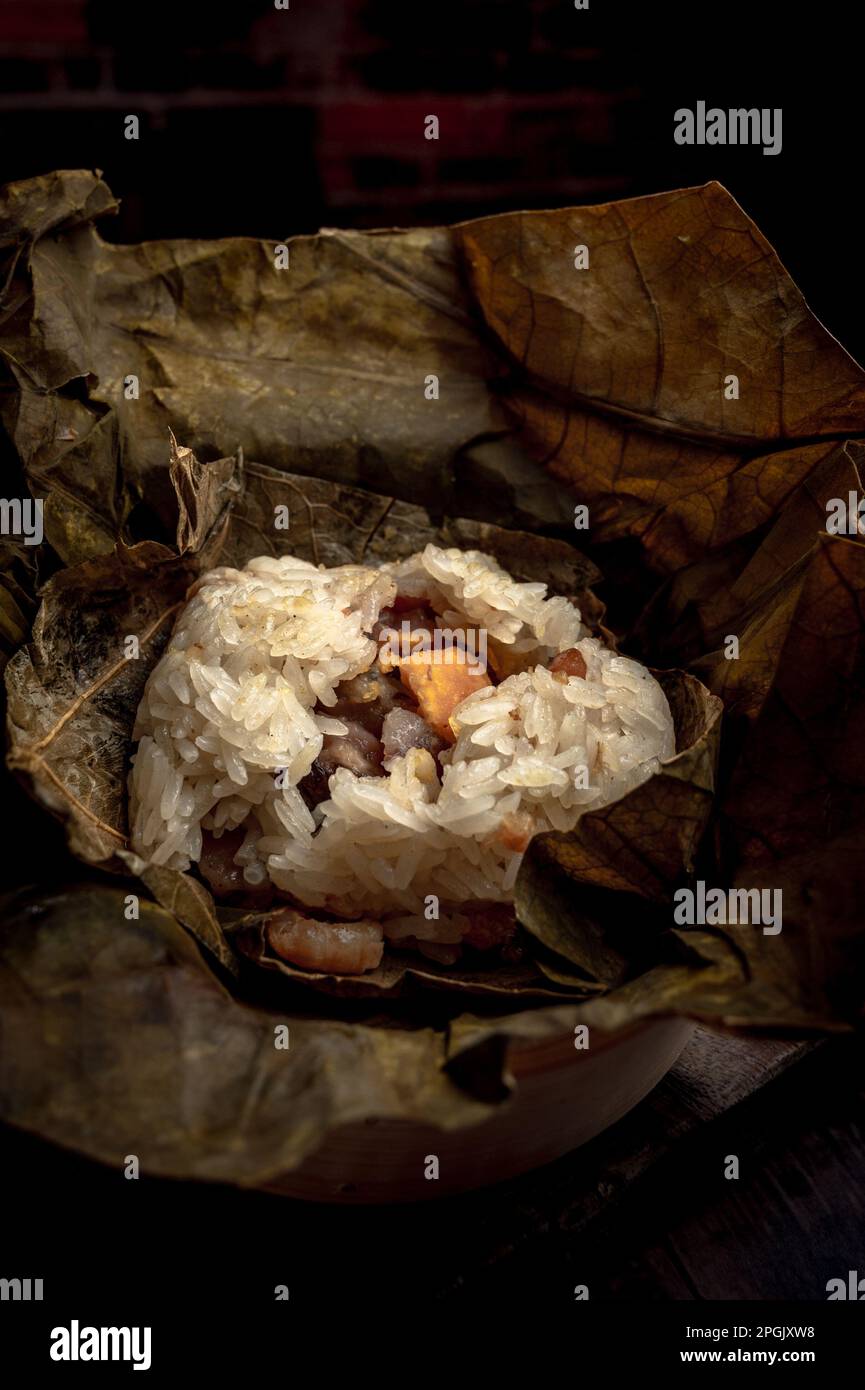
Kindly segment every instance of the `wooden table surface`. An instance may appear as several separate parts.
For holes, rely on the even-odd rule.
[[[575,1284],[587,1284],[592,1298],[614,1300],[826,1300],[826,1281],[856,1268],[865,1274],[865,1042],[841,1038],[810,1045],[734,1038],[699,1031],[677,1065],[647,1100],[604,1136],[545,1170],[476,1199],[481,1232],[463,1272],[442,1281],[440,1296],[447,1302],[483,1288],[486,1295],[505,1294],[511,1282],[545,1293],[551,1302],[570,1302]],[[739,1179],[726,1179],[724,1167],[732,1154],[739,1158]],[[507,1230],[507,1241],[496,1239],[498,1225]]]

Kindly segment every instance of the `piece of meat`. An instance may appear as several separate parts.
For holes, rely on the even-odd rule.
[[[463,935],[462,944],[480,951],[505,948],[515,935],[517,924],[514,908],[511,904],[505,903],[479,901],[475,903],[464,904],[460,910],[469,918],[471,924],[468,931]]]
[[[435,622],[435,613],[428,599],[422,596],[411,596],[397,593],[391,604],[380,610],[376,627],[398,627],[402,620],[407,618],[410,622],[416,619],[419,625]],[[375,627],[372,634],[376,635]]]
[[[197,866],[217,897],[224,897],[229,894],[243,889],[247,886],[242,876],[242,867],[234,863],[234,856],[240,848],[245,837],[243,827],[232,831],[226,831],[218,839],[210,832],[204,831],[202,837],[202,852]]]
[[[564,683],[571,677],[585,678],[587,673],[587,665],[581,653],[576,648],[570,648],[557,654],[549,664],[548,669],[552,675]]]
[[[205,829],[202,838],[202,851],[198,864],[199,871],[206,880],[217,899],[242,899],[251,906],[265,906],[273,896],[273,886],[269,881],[259,886],[250,885],[243,877],[243,866],[234,863],[234,857],[242,846],[246,833],[245,827],[241,826],[232,831],[226,831],[218,838]]]
[[[427,596],[414,596],[402,594],[398,592],[390,606],[390,611],[400,615],[417,610],[421,610],[428,613],[432,613],[432,609]]]
[[[383,722],[388,713],[394,709],[411,707],[413,702],[395,673],[383,672],[377,663],[368,670],[339,684],[336,689],[337,701],[335,705],[322,711],[328,715],[360,724],[371,734],[380,737]]]
[[[438,736],[450,744],[454,742],[456,735],[449,721],[455,708],[473,692],[493,684],[485,671],[478,671],[467,661],[465,653],[454,646],[443,651],[415,652],[400,665],[400,678],[417,702],[419,714]]]
[[[412,748],[426,749],[435,757],[445,748],[446,744],[419,715],[408,709],[397,708],[390,711],[385,717],[382,728],[382,742],[385,761],[396,756],[402,756]]]
[[[329,778],[337,768],[345,768],[358,776],[383,776],[382,761],[382,747],[377,737],[357,721],[348,720],[340,716],[348,731],[345,735],[325,735],[322,747],[309,772],[297,786],[308,806],[312,807],[327,799],[330,795]]]
[[[381,923],[366,919],[350,922],[329,923],[304,916],[292,908],[285,908],[273,914],[267,922],[266,932],[268,941],[275,953],[292,964],[311,971],[339,974],[358,974],[374,969],[380,964],[384,947]]]

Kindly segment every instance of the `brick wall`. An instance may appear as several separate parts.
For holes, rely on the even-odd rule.
[[[276,11],[271,0],[223,6],[154,0],[138,7],[115,0],[6,0],[0,6],[0,179],[16,177],[61,164],[97,164],[127,201],[117,231],[125,237],[241,231],[275,234],[312,229],[320,220],[360,225],[454,219],[495,208],[604,198],[628,190],[629,172],[615,159],[616,117],[637,89],[613,73],[601,49],[586,45],[584,17],[556,0],[527,6],[494,0],[437,0],[434,6],[366,0],[291,0],[290,11]],[[142,134],[137,145],[122,138],[124,114],[139,115]],[[439,141],[424,139],[424,118],[434,113],[440,121]]]

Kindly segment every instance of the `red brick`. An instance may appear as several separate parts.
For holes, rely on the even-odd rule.
[[[320,136],[323,143],[343,146],[350,151],[368,149],[412,152],[431,147],[439,153],[455,154],[500,146],[507,130],[507,111],[504,105],[434,94],[417,97],[370,101],[339,101],[322,105],[320,120]],[[437,142],[425,140],[425,117],[435,114],[439,121],[439,138]]]
[[[0,7],[0,44],[29,43],[55,45],[86,42],[88,37],[86,14],[86,0],[4,0]]]

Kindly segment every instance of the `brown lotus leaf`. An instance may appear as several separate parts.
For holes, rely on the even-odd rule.
[[[124,891],[91,885],[12,900],[0,939],[0,1001],[9,1063],[0,1062],[0,1111],[10,1121],[111,1162],[134,1150],[151,1172],[262,1183],[294,1167],[346,1118],[392,1114],[445,1125],[476,1123],[507,1098],[506,1041],[549,1037],[585,1022],[602,1032],[634,1028],[644,1018],[678,1012],[723,1026],[828,1030],[860,1020],[865,993],[861,917],[863,544],[824,533],[827,502],[860,488],[865,412],[864,374],[812,315],[769,244],[717,183],[595,208],[506,214],[445,228],[323,234],[289,240],[290,267],[279,269],[273,243],[250,239],[108,245],[92,224],[117,206],[98,174],[64,170],[0,191],[0,446],[44,507],[44,545],[4,544],[0,572],[0,651],[7,653],[9,765],[42,805],[62,819],[75,857],[140,881],[156,899],[129,921]],[[126,845],[126,785],[135,708],[191,582],[202,569],[285,552],[325,565],[396,558],[431,543],[486,550],[511,572],[574,598],[592,628],[654,667],[688,664],[692,672],[659,670],[677,725],[677,754],[623,800],[529,846],[515,890],[526,943],[520,964],[445,967],[388,951],[377,979],[316,978],[271,958],[242,911],[218,908],[196,876],[143,866]],[[783,895],[783,930],[768,934],[757,924],[677,925],[672,894],[697,881]],[[272,1044],[278,1022],[291,1023],[291,1066]],[[421,992],[443,1023],[420,1027]],[[589,505],[590,530],[576,529],[575,505]]]
[[[199,569],[208,566],[212,551],[214,558],[223,551],[225,533],[229,524],[233,501],[242,492],[242,463],[235,457],[221,459],[206,466],[200,463],[189,448],[179,447],[172,432],[169,472],[177,499],[178,513],[175,535],[175,545],[179,555],[194,555]]]
[[[126,783],[132,724],[148,673],[166,645],[191,577],[181,561],[163,546],[149,541],[129,549],[119,546],[115,554],[88,560],[55,576],[46,586],[30,642],[11,659],[5,671],[10,749],[7,763],[45,807],[67,823],[71,851],[87,862],[114,865],[119,850],[126,848]],[[128,654],[127,639],[137,642],[137,654]]]
[[[206,887],[193,875],[164,867],[145,863],[138,855],[126,850],[119,850],[118,855],[131,873],[140,878],[156,902],[193,934],[196,938],[219,963],[233,975],[237,975],[239,970],[237,957],[227,939],[223,923],[219,918],[212,896]]]
[[[865,746],[861,737],[865,713],[865,545],[847,538],[823,536],[785,597],[783,612],[787,625],[772,633],[767,652],[773,664],[773,677],[747,732],[723,804],[723,823],[734,864],[764,865],[768,873],[774,861],[801,855],[865,824]],[[727,671],[738,664],[729,661],[717,670],[716,682],[722,694]],[[749,658],[749,647],[743,642],[741,661]],[[765,640],[759,631],[752,640],[756,643]],[[839,878],[847,867],[839,860]]]
[[[5,1042],[0,1061],[0,1112],[6,1121],[118,1167],[134,1151],[144,1173],[259,1185],[297,1167],[340,1122],[391,1115],[448,1128],[479,1123],[491,1109],[455,1085],[446,1072],[446,1033],[429,1028],[376,1028],[332,1018],[293,1017],[235,1002],[205,965],[191,939],[164,909],[144,901],[138,921],[128,920],[122,891],[93,886],[6,901],[0,945],[0,1006]],[[287,1046],[275,1045],[278,1028],[285,1027]]]
[[[20,268],[22,313],[1,347],[24,392],[53,392],[78,378],[87,378],[92,429],[110,412],[127,483],[160,516],[166,537],[174,504],[164,461],[168,429],[208,460],[237,450],[279,469],[373,490],[457,514],[472,502],[486,521],[566,521],[568,510],[554,484],[509,440],[509,425],[490,385],[504,372],[495,355],[481,346],[450,231],[444,228],[372,233],[333,233],[289,240],[290,269],[278,269],[275,244],[244,238],[121,246],[105,243],[81,214],[88,179],[93,217],[114,207],[113,199],[101,181],[84,172],[59,180],[52,176],[14,186],[7,218],[17,222],[28,253]],[[41,432],[24,419],[13,439],[22,458],[34,450]],[[50,470],[69,445],[61,440],[41,456],[41,471]],[[438,377],[445,411],[424,394],[429,377]],[[130,397],[126,384],[134,376],[139,394]],[[113,521],[106,497],[105,524]],[[481,506],[476,480],[484,482]]]
[[[767,523],[838,437],[863,433],[865,375],[813,316],[768,243],[722,186],[713,184],[600,207],[514,214],[482,219],[456,228],[474,292],[488,326],[520,372],[508,399],[529,448],[590,505],[594,538],[637,536],[652,567],[669,572]],[[575,269],[575,248],[588,247],[590,269]],[[731,374],[738,378],[738,396],[732,399],[724,384]]]
[[[11,654],[18,650],[29,634],[35,610],[36,562],[32,547],[20,542],[5,540],[0,546],[0,670]]]
[[[821,454],[816,465],[792,495],[755,550],[752,542],[742,541],[715,552],[678,573],[653,598],[641,618],[634,637],[670,659],[694,663],[695,674],[706,668],[729,635],[739,636],[761,611],[770,612],[779,594],[827,526],[829,502],[861,491],[861,466],[865,446],[850,439]]]

